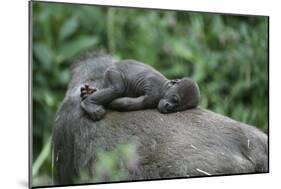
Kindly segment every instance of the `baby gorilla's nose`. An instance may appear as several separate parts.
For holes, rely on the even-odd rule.
[[[164,106],[167,111],[168,109],[168,111],[172,109],[174,107],[168,102],[166,102]]]

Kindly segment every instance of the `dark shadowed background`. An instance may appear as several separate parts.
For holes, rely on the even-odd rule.
[[[226,15],[203,13],[166,11],[141,9],[115,8],[111,7],[45,3],[33,2],[32,32],[33,58],[32,70],[33,76],[33,161],[32,173],[35,185],[52,184],[51,136],[55,113],[65,94],[70,76],[69,68],[75,58],[87,51],[102,50],[111,54],[117,59],[136,59],[152,66],[170,79],[188,76],[198,82],[201,92],[201,99],[200,106],[230,117],[236,120],[255,126],[268,133],[268,17]],[[109,169],[113,177],[120,178],[126,173],[114,170],[115,157],[122,152],[124,158],[134,158],[134,145],[127,144],[119,147],[114,151],[100,153],[100,169]]]

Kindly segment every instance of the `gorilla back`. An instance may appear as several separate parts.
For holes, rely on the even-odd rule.
[[[72,77],[65,97],[56,115],[55,124],[53,131],[54,167],[55,184],[73,184],[80,173],[86,171],[95,177],[95,171],[98,149],[109,151],[113,150],[120,143],[135,141],[138,145],[137,150],[139,162],[133,170],[124,164],[120,165],[130,173],[125,180],[135,180],[202,176],[245,173],[268,172],[268,149],[267,136],[256,128],[230,119],[201,108],[195,108],[172,114],[162,114],[154,110],[142,110],[127,112],[108,111],[108,115],[100,121],[92,121],[80,106],[80,87],[86,83],[97,88],[104,87],[103,73],[114,62],[110,56],[97,55],[90,56],[74,65],[72,69]]]

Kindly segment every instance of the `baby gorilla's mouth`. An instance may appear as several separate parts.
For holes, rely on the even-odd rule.
[[[157,109],[158,109],[160,113],[167,113],[172,112],[172,110],[171,106],[169,106],[168,102],[165,100],[160,100],[159,105],[158,103]]]

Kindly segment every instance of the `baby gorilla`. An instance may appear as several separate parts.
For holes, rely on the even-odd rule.
[[[107,68],[104,74],[103,83],[103,87],[100,89],[91,88],[87,85],[81,88],[81,106],[94,121],[102,119],[106,115],[105,107],[120,111],[130,111],[157,107],[161,113],[165,113],[181,111],[196,107],[198,104],[200,95],[198,86],[195,82],[188,78],[173,80],[169,80],[160,73],[148,65],[132,60],[125,60],[115,63]]]

